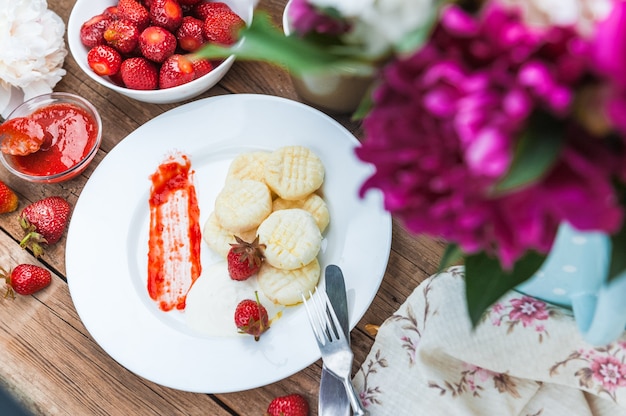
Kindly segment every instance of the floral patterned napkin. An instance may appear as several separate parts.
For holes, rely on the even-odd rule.
[[[512,415],[626,415],[626,334],[619,340],[603,347],[593,347],[582,340],[570,311],[512,291],[489,310],[483,322],[473,332],[467,315],[464,294],[464,270],[461,265],[429,278],[420,285],[393,316],[382,323],[370,353],[354,378],[355,386],[371,415],[497,415],[501,416]]]

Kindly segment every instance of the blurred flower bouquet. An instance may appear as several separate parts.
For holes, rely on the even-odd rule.
[[[408,0],[370,1],[294,0],[300,4],[294,9],[293,25],[300,36],[269,35],[269,27],[251,27],[243,44],[250,50],[239,56],[284,63],[290,70],[330,69],[345,65],[374,72],[384,63],[368,104],[362,107],[364,135],[362,146],[356,149],[358,158],[375,166],[375,173],[363,184],[362,193],[378,188],[384,195],[385,207],[412,232],[439,237],[449,243],[441,266],[464,259],[469,315],[476,324],[486,309],[507,291],[531,277],[543,263],[562,222],[584,231],[600,231],[612,236],[612,257],[609,280],[626,270],[626,230],[624,226],[624,184],[626,180],[626,1],[610,0],[517,1],[447,2]],[[268,24],[260,18],[257,25]]]

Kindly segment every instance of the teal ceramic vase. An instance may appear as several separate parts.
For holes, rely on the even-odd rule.
[[[605,345],[621,337],[626,327],[626,272],[608,282],[608,271],[610,262],[611,240],[607,235],[596,232],[581,232],[566,224],[561,224],[554,245],[545,262],[533,277],[515,289],[520,292],[551,303],[570,308],[573,312],[576,323],[585,341],[593,345]]]

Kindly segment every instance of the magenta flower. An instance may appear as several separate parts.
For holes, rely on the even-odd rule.
[[[626,365],[613,356],[607,356],[603,357],[598,357],[594,358],[590,368],[593,374],[593,378],[601,384],[603,388],[609,392],[614,392],[617,388],[626,386]]]
[[[509,319],[512,321],[521,321],[524,327],[531,325],[537,320],[546,320],[549,316],[545,303],[529,296],[524,296],[519,299],[511,299],[510,302],[512,306],[512,310],[509,314]]]
[[[306,0],[293,0],[289,10],[289,17],[294,30],[298,35],[303,36],[314,34],[323,35],[329,35],[333,36],[345,33],[350,29],[349,23],[337,16],[333,16],[313,6]]]
[[[517,13],[491,2],[478,17],[470,15],[455,6],[446,8],[429,42],[410,57],[394,61],[383,70],[381,83],[373,94],[373,108],[364,120],[365,140],[356,153],[361,160],[372,163],[377,171],[363,184],[362,192],[375,187],[383,192],[386,209],[402,220],[410,231],[438,236],[457,244],[468,254],[484,251],[497,256],[504,267],[509,267],[528,250],[549,251],[560,223],[567,220],[577,229],[616,232],[624,216],[611,182],[626,163],[618,153],[610,151],[574,123],[566,132],[567,144],[552,169],[540,180],[511,193],[497,194],[492,190],[509,170],[518,141],[533,114],[541,110],[560,120],[572,110],[574,91],[587,72],[588,45],[569,28],[538,29],[526,27]]]
[[[622,87],[626,87],[626,54],[623,52],[626,51],[626,2],[622,1],[614,1],[612,11],[603,21],[599,22],[596,26],[592,44],[592,57],[591,62],[597,72],[603,76],[608,78],[614,83]]]

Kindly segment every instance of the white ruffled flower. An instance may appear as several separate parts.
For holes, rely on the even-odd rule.
[[[379,55],[385,53],[391,48],[398,46],[407,35],[426,24],[438,3],[436,0],[310,0],[311,3],[321,7],[333,7],[343,16],[351,20],[355,26],[346,39],[349,43],[365,45],[366,51],[373,55]]]
[[[0,110],[6,109],[16,88],[22,91],[25,100],[37,95],[49,92],[59,82],[66,72],[62,67],[67,52],[64,41],[65,25],[61,18],[47,7],[47,0],[0,0]]]
[[[605,17],[610,11],[614,0],[500,0],[507,4],[521,7],[527,21],[533,24],[541,26],[552,26],[556,25],[565,26],[575,26],[582,34],[590,34],[595,23]]]

